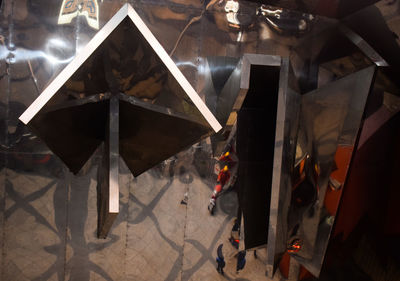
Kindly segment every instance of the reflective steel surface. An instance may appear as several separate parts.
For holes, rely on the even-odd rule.
[[[237,202],[232,192],[224,194],[214,217],[209,217],[206,207],[215,179],[212,143],[207,139],[134,178],[124,163],[120,161],[120,212],[106,240],[97,240],[97,171],[103,151],[92,148],[105,134],[82,129],[90,113],[86,108],[94,112],[108,106],[108,92],[80,97],[82,90],[101,88],[106,84],[83,72],[79,74],[82,80],[71,80],[68,86],[72,93],[67,102],[50,107],[43,112],[51,129],[66,130],[73,122],[76,138],[60,145],[67,147],[75,141],[86,148],[72,157],[81,170],[76,176],[71,174],[58,157],[50,151],[56,148],[36,137],[44,132],[32,132],[17,119],[126,2],[132,5],[205,103],[216,100],[211,94],[215,87],[211,77],[222,73],[217,72],[223,63],[228,71],[238,69],[244,54],[249,53],[287,57],[294,74],[287,88],[303,95],[302,102],[306,101],[313,114],[323,116],[311,105],[320,104],[317,96],[324,93],[327,86],[356,76],[365,82],[335,86],[338,94],[343,96],[356,86],[367,85],[368,67],[383,59],[390,67],[379,67],[370,97],[377,103],[367,112],[359,144],[364,144],[397,113],[399,90],[398,82],[399,16],[399,1],[381,1],[363,10],[358,9],[375,1],[337,1],[283,1],[270,1],[263,7],[260,1],[191,1],[172,0],[86,1],[84,6],[69,5],[67,1],[49,1],[3,0],[0,7],[0,227],[2,279],[35,280],[65,279],[88,280],[102,278],[106,280],[154,280],[155,275],[163,279],[219,279],[214,267],[216,247],[229,236]],[[300,212],[289,220],[286,232],[284,220],[279,220],[290,208],[277,213],[277,231],[288,243],[276,240],[275,259],[297,238],[293,233],[295,222],[306,223],[297,230],[305,236],[301,251],[291,254],[315,275],[319,273],[342,190],[346,189],[345,178],[338,177],[338,171],[346,175],[354,149],[363,98],[346,101],[354,106],[345,117],[335,115],[333,119],[346,124],[334,135],[336,146],[331,144],[321,136],[321,142],[309,138],[315,123],[304,122],[306,115],[302,110],[298,133],[291,120],[283,133],[298,141],[292,175],[296,175],[303,161],[308,179],[302,190],[311,190],[311,198],[304,196],[306,206],[300,207],[292,199],[292,192],[286,193],[284,204],[292,203],[301,209],[311,209],[315,189],[312,184],[317,172],[320,183],[315,213],[309,219],[306,212]],[[247,265],[240,278],[254,280],[265,277],[268,262],[259,249],[259,259],[247,254]],[[124,65],[132,65],[132,59],[112,64],[121,59],[118,52],[130,52],[130,47],[119,45],[120,49],[110,51],[110,65],[114,64],[116,81],[126,81]],[[135,113],[154,106],[151,102],[125,96],[133,103],[120,102]],[[235,258],[227,259],[226,276],[235,280]],[[122,29],[110,45],[117,45],[126,32],[134,39],[138,36]],[[342,24],[358,36],[351,38],[339,30]],[[171,88],[174,83],[164,77],[156,84]],[[187,207],[178,204],[186,191],[190,200]],[[169,120],[186,113],[185,108],[167,116]],[[100,127],[106,124],[105,115],[92,123]],[[183,123],[199,128],[197,123],[183,117]],[[226,90],[237,82],[225,83],[226,96],[235,92]],[[318,158],[316,153],[326,152],[329,148],[329,157]],[[144,61],[149,79],[152,63]],[[92,150],[94,156],[84,165],[84,159]],[[156,256],[167,256],[172,258],[160,263]],[[226,245],[224,256],[235,256]],[[284,149],[283,159],[294,157]],[[59,120],[66,128],[57,127],[55,120]],[[327,164],[316,169],[314,164],[319,162]],[[342,20],[323,16],[345,16]],[[308,150],[310,142],[315,142],[314,150]],[[93,73],[99,75],[100,67],[95,66]],[[311,225],[309,234],[304,231],[306,225]],[[328,170],[329,162],[338,169]],[[376,52],[365,50],[365,43]],[[124,90],[130,83],[119,83]],[[167,115],[156,110],[156,117]],[[73,111],[63,116],[66,107]],[[92,138],[90,144],[83,142],[85,138]]]
[[[97,236],[100,238],[106,238],[119,212],[119,114],[119,100],[115,95],[110,98],[105,130],[105,139],[103,147],[103,153],[101,163],[98,168],[97,174],[98,184],[97,182],[98,204],[98,217]]]
[[[208,75],[204,77],[205,85],[201,94],[205,96],[206,104],[217,119],[224,127],[223,131],[211,137],[211,140],[213,144],[214,155],[221,155],[234,125],[236,122],[237,112],[240,108],[244,97],[238,93],[240,93],[239,88],[241,68],[241,64],[237,58],[229,57],[208,57],[207,60],[205,71]]]
[[[162,107],[153,106],[150,110],[140,105],[140,102],[135,102],[134,98],[121,95],[120,100],[121,119],[120,124],[120,153],[122,157],[134,176],[137,176],[164,160],[174,155],[178,152],[199,141],[212,133],[211,129],[202,123],[198,123],[195,118],[191,118]]]
[[[288,59],[284,59],[281,68],[281,80],[278,103],[277,122],[274,157],[274,171],[272,181],[271,203],[270,210],[268,241],[268,247],[267,270],[268,276],[272,278],[279,260],[286,251],[287,245],[288,219],[291,196],[291,190],[294,184],[293,177],[293,167],[295,166],[296,154],[296,149],[301,103],[301,97],[299,93],[290,63]]]
[[[335,156],[345,148],[353,150],[358,133],[365,105],[370,89],[375,67],[373,66],[340,79],[302,96],[302,108],[300,120],[298,149],[302,155],[306,155],[304,172],[305,178],[292,192],[291,206],[288,219],[289,225],[290,240],[298,237],[302,242],[301,250],[294,255],[309,271],[318,277],[323,260],[337,208],[329,211],[326,202],[327,191],[330,187],[329,182],[334,171]],[[320,243],[326,243],[324,248]],[[346,161],[350,163],[350,158]]]

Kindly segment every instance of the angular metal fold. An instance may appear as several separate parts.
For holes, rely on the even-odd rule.
[[[104,129],[106,125],[107,115],[109,104],[108,99],[100,95],[96,95],[85,99],[71,101],[64,104],[51,107],[50,106],[35,115],[29,124],[29,126],[47,145],[68,167],[74,173],[78,173],[97,148],[103,141],[105,137],[105,133]]]
[[[120,110],[121,114],[120,127],[120,153],[126,164],[134,176],[137,176],[150,168],[174,155],[178,152],[199,141],[212,133],[209,128],[195,119],[177,112],[171,110],[167,110],[162,107],[148,104],[140,101],[133,97],[120,94]]]
[[[269,277],[273,275],[278,257],[286,250],[286,224],[281,222],[285,220],[285,214],[287,203],[283,205],[280,199],[282,194],[290,193],[291,182],[290,175],[294,163],[300,95],[290,88],[289,78],[290,72],[288,59],[275,56],[247,54],[243,58],[241,82],[241,91],[246,97],[238,114],[237,131],[237,152],[239,159],[238,178],[237,182],[238,186],[239,205],[243,213],[244,223],[244,240],[246,249],[268,246],[267,268]]]
[[[21,116],[20,120],[29,126],[69,168],[74,173],[78,172],[103,141],[105,146],[102,164],[99,168],[99,225],[98,232],[100,238],[106,236],[118,211],[119,194],[118,185],[118,161],[120,153],[132,173],[136,176],[214,132],[218,132],[221,128],[220,124],[133,8],[126,3],[48,86]]]
[[[335,216],[335,213],[330,212],[327,208],[325,199],[331,174],[335,164],[335,156],[340,149],[353,149],[358,135],[366,102],[370,89],[376,66],[371,66],[333,82],[302,96],[302,108],[300,120],[299,135],[303,139],[298,141],[298,148],[307,158],[310,165],[306,166],[310,175],[309,179],[314,191],[301,194],[297,192],[298,198],[309,203],[301,205],[296,203],[297,198],[292,198],[289,216],[289,240],[296,238],[301,239],[302,243],[301,251],[292,255],[315,276],[319,276],[327,247]],[[296,194],[294,190],[292,197]]]
[[[203,91],[205,98],[206,104],[211,111],[216,117],[219,122],[224,126],[222,130],[211,137],[212,147],[214,155],[220,155],[226,145],[230,135],[236,122],[237,112],[240,108],[243,101],[244,97],[240,95],[240,74],[241,64],[239,58],[229,57],[207,57],[205,69],[205,85]]]
[[[98,207],[98,238],[106,238],[119,212],[119,102],[116,96],[112,96],[110,100],[110,104],[107,116],[107,125],[105,129],[105,140],[103,150],[103,155],[101,163],[98,168],[97,183]]]
[[[145,24],[130,4],[125,4],[114,16],[93,38],[85,47],[65,68],[49,85],[24,113],[21,115],[20,120],[27,125],[35,115],[44,107],[72,76],[105,41],[110,40],[109,36],[116,33],[120,33],[124,34],[127,28],[131,30],[131,34],[136,35],[131,38],[128,36],[116,36],[128,42],[131,40],[138,45],[142,43],[150,48],[157,58],[157,63],[165,67],[166,71],[171,74],[176,83],[178,88],[181,88],[185,96],[184,99],[189,99],[216,133],[221,129],[221,126],[197,94],[193,88]],[[126,23],[126,18],[130,19],[130,23]],[[147,53],[143,50],[142,56]],[[122,46],[127,43],[120,42]],[[140,71],[142,68],[135,68]],[[125,60],[128,58],[120,58]],[[159,80],[159,77],[154,78]]]

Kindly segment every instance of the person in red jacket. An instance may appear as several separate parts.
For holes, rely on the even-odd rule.
[[[217,182],[217,183],[214,188],[214,190],[212,194],[208,208],[208,209],[212,215],[216,204],[216,199],[219,194],[222,190],[224,186],[229,180],[231,176],[230,172],[227,165],[225,165],[220,171],[218,175]]]
[[[216,204],[216,200],[217,198],[224,188],[224,187],[228,185],[228,183],[232,182],[232,179],[230,182],[231,176],[232,178],[231,169],[236,165],[236,161],[233,160],[231,152],[233,152],[233,151],[232,147],[228,152],[224,153],[218,160],[220,166],[222,167],[218,173],[217,182],[214,188],[211,198],[209,202],[208,209],[211,215],[213,214]]]

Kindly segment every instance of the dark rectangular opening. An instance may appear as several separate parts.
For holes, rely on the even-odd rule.
[[[237,151],[239,159],[238,176],[238,187],[239,205],[243,214],[244,222],[245,248],[248,249],[260,246],[266,244],[268,239],[268,230],[274,155],[277,107],[279,87],[279,82],[280,66],[252,65],[250,71],[250,79],[249,88],[246,98],[238,115],[237,128]]]

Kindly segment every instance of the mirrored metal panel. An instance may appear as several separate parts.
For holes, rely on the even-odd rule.
[[[339,192],[345,178],[335,178],[335,171],[340,168],[347,172],[352,152],[360,126],[365,105],[370,89],[375,67],[372,66],[328,84],[321,88],[303,96],[297,147],[298,166],[295,170],[298,174],[297,181],[292,188],[291,202],[288,220],[288,247],[297,245],[299,249],[291,251],[292,255],[314,275],[318,276],[320,271],[337,209],[338,201],[333,201],[336,206],[332,208],[328,197],[331,192]],[[347,154],[347,160],[343,163],[336,161]]]
[[[160,44],[130,4],[125,4],[114,16],[94,37],[86,46],[42,93],[24,113],[20,119],[26,124],[49,102],[55,104],[75,96],[82,97],[95,93],[104,93],[107,88],[112,92],[120,92],[140,98],[147,102],[167,107],[188,114],[192,114],[201,120],[204,118],[215,131],[219,130],[221,126],[199,97],[195,91]],[[67,97],[61,93],[63,87],[72,90],[72,96]],[[86,64],[91,70],[85,70]],[[75,83],[76,79],[84,82]],[[77,86],[75,91],[71,84]],[[100,74],[92,73],[99,70]],[[115,46],[111,42],[116,42]]]
[[[243,59],[241,82],[241,91],[248,93],[238,114],[236,146],[239,162],[237,183],[238,187],[239,207],[243,214],[244,242],[246,249],[264,246],[271,240],[271,245],[275,245],[275,239],[276,235],[276,213],[270,213],[270,204],[277,207],[277,202],[271,202],[271,194],[279,201],[279,183],[281,174],[283,151],[283,130],[285,125],[286,101],[290,100],[287,96],[287,92],[289,69],[288,60],[277,56],[270,56],[246,54]],[[275,216],[274,220],[270,220],[270,216]],[[274,227],[268,227],[273,222]],[[271,247],[272,252],[276,247]]]
[[[380,0],[355,0],[351,1],[341,0],[336,1],[324,0],[318,0],[320,1],[312,0],[293,1],[281,0],[249,0],[252,2],[263,3],[291,10],[296,10],[302,12],[306,12],[326,16],[332,17],[336,17],[340,18],[355,12],[375,3]]]
[[[268,235],[267,262],[267,274],[271,279],[274,274],[278,263],[287,249],[288,215],[291,197],[291,192],[293,184],[293,173],[295,165],[296,153],[296,148],[301,102],[301,97],[298,91],[297,79],[295,77],[292,68],[288,59],[283,60],[281,73],[286,81],[280,87],[276,125],[276,130],[273,172]]]
[[[295,74],[299,81],[300,90],[302,94],[308,93],[329,83],[361,70],[380,61],[379,56],[374,52],[359,48],[355,43],[359,42],[359,45],[366,46],[367,44],[358,37],[355,41],[350,35],[355,35],[340,25],[336,25],[310,37],[309,40],[305,40],[295,47],[291,55],[290,59],[294,68]]]
[[[120,119],[119,101],[116,96],[112,96],[109,101],[109,107],[107,111],[107,118],[104,132],[105,138],[103,149],[102,161],[98,167],[97,180],[98,214],[98,223],[97,236],[100,238],[106,238],[119,212],[119,142],[119,117]]]
[[[19,118],[24,122],[46,142],[51,150],[75,173],[79,171],[101,143],[105,142],[103,160],[99,170],[98,198],[99,202],[99,217],[98,236],[105,238],[119,210],[118,165],[119,153],[123,157],[134,176],[138,175],[205,137],[219,130],[221,126],[165,51],[132,7],[128,4],[123,6],[63,71],[54,80]],[[104,170],[109,171],[103,176]]]
[[[105,130],[109,104],[109,94],[107,95],[98,95],[78,100],[66,101],[62,104],[52,106],[48,106],[37,114],[29,124],[30,129],[43,140],[47,145],[68,167],[74,173],[78,173],[97,148],[103,141],[105,137]]]
[[[70,168],[75,173],[79,170],[101,142],[104,134],[103,130],[106,113],[103,100],[107,99],[110,92],[116,94],[121,92],[128,96],[132,96],[155,108],[163,107],[167,111],[178,113],[212,129],[218,130],[221,126],[197,95],[193,89],[138,16],[130,5],[125,5],[119,11],[88,44],[84,49],[43,92],[37,100],[26,110],[20,118],[36,131],[54,151]],[[81,139],[71,140],[79,136],[86,137],[85,142]],[[198,136],[204,135],[204,131],[200,131]],[[67,110],[68,105],[74,110]],[[65,118],[66,113],[71,118]]]
[[[241,64],[239,59],[231,57],[214,56],[216,57],[207,57],[204,71],[205,73],[204,81],[205,85],[200,95],[205,96],[206,105],[207,105],[216,117],[219,122],[224,126],[222,131],[210,137],[211,139],[213,150],[213,154],[218,155],[222,154],[227,141],[236,122],[237,112],[240,108],[244,98],[243,92],[240,92],[240,84]]]
[[[158,106],[153,105],[149,105],[135,98],[120,94],[120,108],[121,112],[120,131],[120,154],[135,177],[164,160],[174,155],[178,152],[199,141],[213,132],[209,127],[199,122],[194,118],[188,115],[184,115],[178,112]]]

